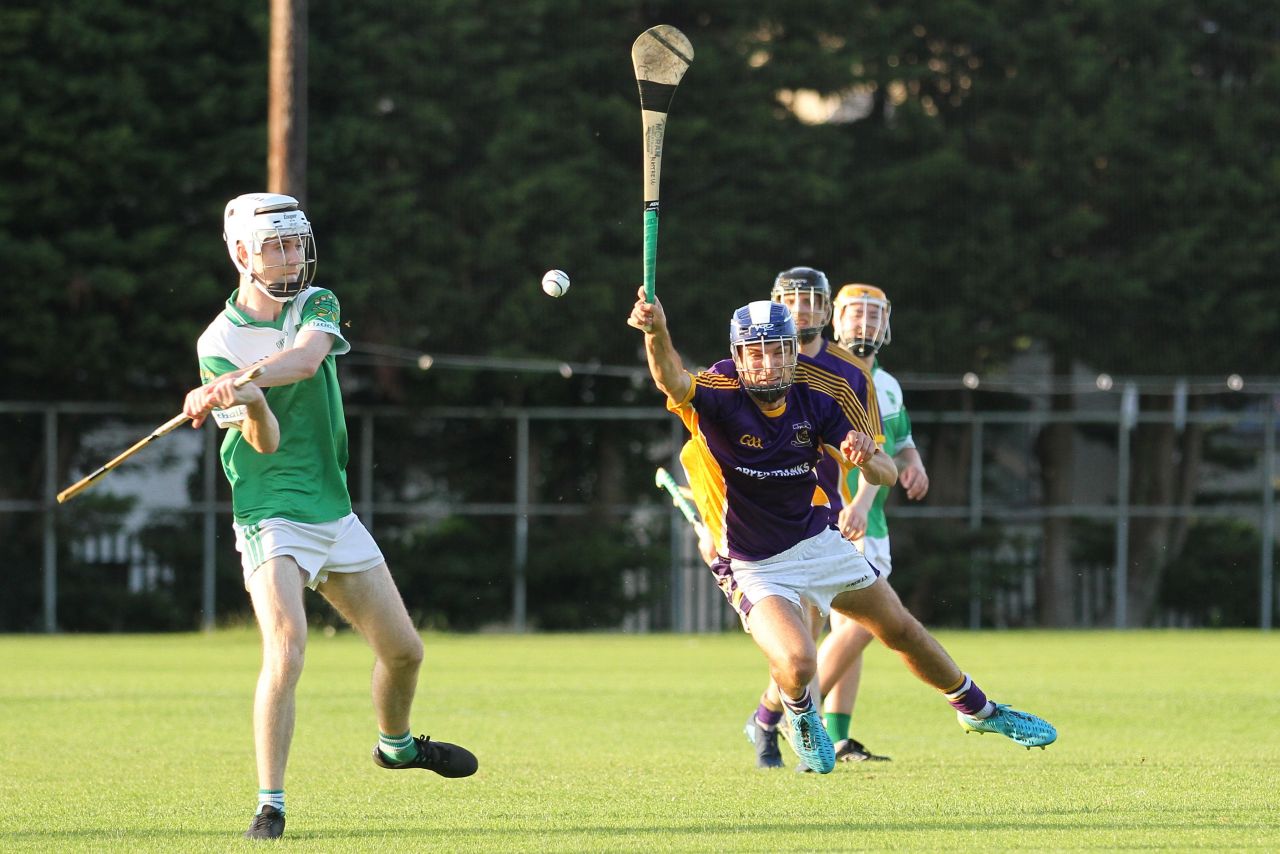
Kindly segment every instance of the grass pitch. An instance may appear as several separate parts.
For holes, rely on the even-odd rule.
[[[286,848],[313,851],[612,851],[1224,849],[1280,850],[1280,635],[1241,632],[953,633],[938,636],[992,697],[1046,715],[1061,730],[1059,743],[1029,752],[997,736],[963,735],[947,705],[880,647],[870,649],[853,734],[894,761],[841,766],[828,776],[757,771],[740,727],[764,683],[764,661],[746,636],[430,636],[414,728],[473,748],[482,764],[476,777],[451,782],[426,772],[386,772],[368,759],[376,734],[367,690],[371,658],[361,640],[349,633],[310,638],[287,788]],[[256,797],[250,718],[259,652],[256,632],[232,629],[211,635],[0,637],[0,850],[222,851],[255,846],[242,840]]]

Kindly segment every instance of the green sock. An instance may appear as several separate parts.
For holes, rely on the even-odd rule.
[[[833,743],[849,738],[849,733],[851,718],[851,714],[831,713],[824,713],[824,720],[825,727],[830,738]]]
[[[418,753],[417,746],[409,732],[399,735],[389,735],[379,732],[379,750],[386,758],[394,762],[403,762],[414,759]]]

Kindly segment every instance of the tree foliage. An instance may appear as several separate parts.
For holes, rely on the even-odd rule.
[[[1032,339],[1081,354],[1112,372],[1181,372],[1242,365],[1274,372],[1277,357],[1256,345],[1276,326],[1274,302],[1263,296],[1280,250],[1275,233],[1280,115],[1279,13],[1265,5],[1154,0],[1117,6],[1104,0],[890,3],[495,3],[491,2],[311,3],[310,206],[322,249],[322,281],[340,292],[356,339],[453,352],[633,362],[637,342],[618,328],[639,273],[639,119],[627,48],[639,29],[663,19],[686,29],[698,56],[674,103],[667,142],[659,278],[682,340],[698,362],[720,357],[719,322],[739,303],[764,293],[775,270],[807,261],[843,280],[875,280],[889,288],[912,345],[893,353],[900,371],[996,367]],[[145,11],[123,1],[7,4],[0,18],[0,51],[6,71],[0,240],[15,283],[4,329],[12,354],[4,382],[8,396],[123,398],[188,385],[190,342],[233,283],[218,234],[222,202],[263,183],[266,19],[262,9],[222,0],[191,6],[162,1]],[[866,103],[844,119],[810,125],[785,106],[802,90]],[[471,394],[483,380],[412,386],[380,377],[379,394]],[[574,298],[552,303],[535,286],[542,270],[555,265],[575,274]]]
[[[352,342],[434,352],[640,365],[639,337],[622,325],[640,276],[640,116],[627,50],[642,28],[665,21],[682,28],[698,54],[674,101],[666,143],[657,285],[687,361],[704,365],[724,356],[724,321],[735,306],[765,296],[776,271],[800,263],[824,268],[836,283],[865,280],[885,286],[895,304],[895,371],[996,372],[1031,346],[1117,374],[1280,373],[1274,339],[1280,316],[1269,278],[1280,262],[1280,11],[1273,5],[1207,0],[1002,0],[703,2],[407,0],[355,4],[315,0],[310,4],[309,213],[318,231],[320,282],[339,293]],[[218,222],[226,199],[264,186],[267,18],[265,4],[10,0],[1,10],[0,254],[7,260],[9,304],[0,321],[6,356],[0,395],[12,399],[172,399],[195,382],[194,340],[234,285]],[[353,361],[343,374],[353,400],[474,404],[660,403],[644,383],[578,377],[564,382],[525,372],[417,371],[395,362],[373,369]],[[576,283],[567,299],[548,301],[536,283],[549,267],[567,268]],[[478,464],[468,475],[505,495],[507,471]],[[645,489],[645,473],[619,468],[625,491]],[[550,430],[545,442],[574,442],[574,429]]]

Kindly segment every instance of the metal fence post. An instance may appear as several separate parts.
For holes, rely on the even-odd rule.
[[[1125,384],[1121,398],[1118,425],[1116,524],[1114,562],[1114,622],[1116,628],[1125,628],[1127,624],[1127,576],[1129,551],[1130,453],[1130,433],[1137,419],[1138,409],[1138,399],[1135,385],[1130,382]]]
[[[528,549],[529,509],[529,414],[522,410],[517,417],[517,436],[515,484],[514,554],[513,567],[513,601],[512,622],[515,633],[526,632],[527,603],[526,574]]]
[[[972,424],[971,452],[969,479],[969,531],[974,534],[981,528],[983,495],[982,472],[982,464],[984,452],[984,421],[975,414]],[[974,630],[981,628],[981,586],[979,558],[977,547],[972,545],[970,550],[969,605],[969,629]]]
[[[203,477],[201,514],[203,535],[202,552],[202,595],[201,628],[205,631],[212,631],[216,624],[216,497],[218,444],[217,439],[218,430],[209,423],[203,430],[204,438],[202,460]]]
[[[57,629],[57,487],[57,451],[58,447],[57,410],[51,405],[45,410],[44,426],[45,461],[44,482],[43,535],[43,626],[45,633],[55,633]]]
[[[1260,627],[1264,632],[1272,629],[1274,596],[1274,499],[1276,410],[1277,398],[1270,394],[1267,401],[1267,411],[1264,423],[1264,439],[1262,489],[1260,577]]]

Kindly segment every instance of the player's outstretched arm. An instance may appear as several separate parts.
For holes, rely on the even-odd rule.
[[[663,309],[656,297],[653,303],[646,302],[644,288],[640,287],[636,302],[628,319],[628,325],[644,331],[646,355],[652,376],[658,388],[672,400],[683,401],[687,398],[692,380],[672,342]]]
[[[306,329],[298,333],[293,347],[270,356],[255,364],[262,366],[262,374],[253,382],[262,388],[288,385],[313,377],[331,350],[334,336],[329,333],[311,329]]]
[[[892,459],[878,447],[873,438],[866,434],[852,429],[841,444],[841,452],[849,464],[860,469],[865,480],[872,485],[881,486],[891,486],[896,483],[898,473]]]

